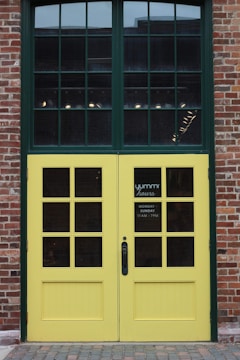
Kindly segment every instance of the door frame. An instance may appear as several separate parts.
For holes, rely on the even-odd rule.
[[[29,45],[31,36],[29,30],[32,26],[31,21],[31,11],[30,0],[21,0],[22,17],[21,48],[21,79],[22,85],[21,128],[21,235],[21,246],[20,250],[21,272],[21,296],[20,300],[21,310],[21,317],[20,321],[21,333],[21,341],[26,341],[27,337],[27,155],[35,153],[44,153],[44,151],[34,151],[30,149],[29,119],[31,116],[31,105],[29,101],[31,91],[29,84],[29,69],[31,66],[31,60],[29,54]],[[207,80],[205,96],[205,105],[206,103],[205,113],[208,114],[206,121],[206,146],[204,150],[191,150],[191,153],[205,153],[209,155],[209,192],[210,196],[209,200],[210,218],[210,295],[211,305],[210,303],[211,312],[210,316],[211,322],[211,341],[217,341],[218,337],[217,326],[217,302],[216,249],[216,198],[215,175],[215,148],[214,137],[215,133],[214,124],[214,105],[213,96],[214,92],[213,81],[213,70],[212,55],[213,51],[212,42],[212,0],[204,0],[205,9],[204,16],[204,36],[206,43],[203,55],[205,66],[208,72],[206,76]],[[166,148],[162,150],[150,153],[156,153],[163,154],[170,153]],[[126,152],[140,155],[145,152],[135,150]],[[186,150],[177,153],[190,153]],[[106,153],[108,152],[99,150],[98,153]],[[48,152],[54,154],[57,150]],[[81,153],[77,151],[75,153]]]

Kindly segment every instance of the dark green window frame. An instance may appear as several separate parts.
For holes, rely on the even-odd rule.
[[[29,92],[31,101],[28,106],[30,122],[29,147],[34,152],[112,152],[130,153],[135,152],[200,152],[207,150],[209,141],[208,88],[207,74],[208,62],[206,55],[208,40],[206,36],[205,7],[199,3],[171,3],[174,9],[174,21],[171,19],[171,26],[161,25],[157,31],[149,20],[151,15],[150,5],[160,3],[143,1],[147,6],[147,20],[143,18],[141,31],[118,26],[124,22],[122,3],[115,0],[112,3],[112,34],[103,29],[90,32],[87,28],[79,33],[58,28],[47,34],[40,30],[33,32],[31,58],[36,54],[36,41],[58,39],[58,63],[56,69],[46,69],[36,68],[36,62],[29,63],[32,73],[32,88]],[[112,68],[105,63],[102,70],[89,70],[88,56],[84,56],[85,68],[78,70],[61,69],[61,45],[70,38],[77,42],[79,38],[84,39],[85,43],[84,51],[87,55],[89,45],[87,40],[97,39],[104,45],[104,40],[112,38],[111,54],[112,58]],[[35,79],[40,79],[38,83],[42,82],[41,77],[50,78],[49,83],[55,77],[57,84],[57,105],[51,108],[38,106],[34,97]],[[96,75],[103,78],[107,86],[111,85],[110,106],[90,108],[89,86]],[[81,90],[85,93],[83,106],[67,108],[67,103],[63,104],[63,87],[72,81],[81,82]],[[136,47],[134,43],[145,44],[147,60],[144,69],[137,70],[137,66],[129,70],[127,66],[126,53],[132,44]],[[187,20],[187,27],[178,23],[177,8],[185,5],[201,8],[201,20],[193,22]],[[42,121],[49,125],[47,114],[54,125],[55,139],[41,143],[36,139],[36,124]],[[166,67],[168,59],[152,61],[156,52],[154,47],[158,41],[164,45],[168,39],[172,43],[173,55],[173,63]],[[68,124],[78,124],[77,130],[81,139],[72,143],[61,139],[61,133],[66,136],[67,125],[61,129],[61,125],[64,121]],[[178,90],[195,81],[197,86],[190,88],[187,95],[194,94],[196,102],[189,105],[184,101],[184,97]],[[155,90],[164,95],[164,89],[171,91],[170,99],[172,103],[168,104],[155,101],[153,94]],[[132,90],[141,93],[140,98],[145,100],[144,106],[136,101],[126,105],[126,95]],[[194,61],[195,65],[191,68],[189,60],[194,52],[193,43],[197,44]],[[40,3],[35,3],[32,9],[32,26],[34,30],[34,7],[47,6]],[[100,122],[95,120],[100,115],[105,118],[105,125],[95,125]],[[94,140],[94,133],[96,129],[104,139]],[[163,69],[155,68],[157,61],[163,61]],[[76,121],[77,115],[81,115],[82,126]],[[183,56],[187,49],[190,56]],[[176,59],[181,57],[180,66]],[[52,87],[46,86],[47,92]],[[107,52],[106,46],[101,47]],[[91,120],[93,125],[90,130]],[[187,59],[187,65],[183,63]],[[79,90],[80,86],[74,88]],[[65,77],[66,81],[61,81]]]

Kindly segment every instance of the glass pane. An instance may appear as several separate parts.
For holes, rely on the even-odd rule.
[[[148,29],[148,3],[143,1],[125,1],[124,4],[124,16],[123,14],[124,20],[123,18],[124,26],[124,32],[127,33],[147,33]]]
[[[84,112],[80,111],[62,111],[61,114],[61,144],[64,145],[84,145],[85,143],[85,125]]]
[[[200,107],[201,105],[201,80],[200,75],[196,74],[182,74],[177,76],[178,96],[178,107],[184,108],[185,107]]]
[[[167,182],[167,196],[170,197],[192,197],[193,195],[193,168],[167,168],[166,170]]]
[[[148,143],[148,125],[147,112],[138,110],[136,111],[125,111],[124,114],[124,144],[127,145],[143,145]]]
[[[175,91],[174,74],[159,74],[153,73],[155,74],[151,74],[150,82],[151,88],[151,107],[154,108],[158,109],[165,108],[173,108],[175,105]]]
[[[102,204],[100,203],[88,203],[82,202],[84,203],[76,203],[75,206],[75,231],[78,232],[101,232],[102,230]]]
[[[102,265],[102,238],[100,237],[76,237],[75,240],[75,266],[78,267],[101,267]]]
[[[161,204],[159,203],[135,203],[135,231],[138,232],[157,232],[161,231]]]
[[[102,195],[102,169],[100,168],[76,168],[75,171],[75,196],[78,197],[101,197]]]
[[[124,42],[124,67],[125,71],[133,70],[138,71],[147,70],[148,59],[147,56],[147,38],[143,37],[125,37]]]
[[[178,37],[177,40],[177,70],[186,71],[193,71],[200,70],[201,66],[201,47],[200,38],[198,37]]]
[[[179,111],[178,116],[178,125],[177,142],[183,144],[201,144],[201,112],[196,110],[189,110],[187,111]]]
[[[192,237],[168,237],[167,240],[167,266],[172,267],[181,267],[194,266],[194,238]]]
[[[111,107],[112,102],[111,95],[112,90],[111,75],[109,74],[90,74],[88,77],[88,107],[92,109],[112,108]]]
[[[134,196],[137,197],[160,197],[161,195],[161,169],[159,168],[135,168],[134,171]]]
[[[35,38],[35,70],[38,71],[45,71],[52,70],[50,71],[58,70],[58,50],[59,52],[58,38],[45,37],[43,38]]]
[[[43,171],[43,197],[69,197],[70,193],[69,184],[69,169],[67,168],[44,168]]]
[[[136,74],[125,74],[124,79],[124,108],[146,108],[148,103],[148,91],[147,74],[138,74],[134,73]]]
[[[174,38],[172,37],[152,37],[150,40],[150,66],[151,70],[174,70]]]
[[[46,267],[69,267],[70,265],[70,245],[69,238],[67,237],[44,237],[43,240],[43,266]]]
[[[167,205],[167,231],[174,232],[190,232],[194,231],[194,210],[193,203],[191,202],[168,202]]]
[[[111,145],[112,139],[111,129],[112,113],[111,111],[102,111],[94,110],[88,113],[88,123],[89,127],[88,136],[88,144],[91,145]]]
[[[61,69],[64,71],[80,71],[85,70],[85,38],[79,38],[67,37],[61,39]]]
[[[174,134],[175,129],[175,125],[174,112],[172,111],[165,111],[159,110],[161,111],[152,111],[151,114],[151,144],[153,145],[157,145],[168,144],[172,143],[172,139]]]
[[[34,133],[34,144],[37,145],[56,145],[58,142],[58,115],[56,111],[35,111]]]
[[[61,30],[62,34],[78,34],[83,33],[85,32],[86,22],[86,4],[83,2],[78,2],[80,3],[76,3],[62,4],[61,13]]]
[[[169,34],[174,32],[174,4],[164,3],[154,2],[150,2],[150,32],[152,33],[159,34],[157,33],[165,34]]]
[[[88,39],[88,70],[91,71],[100,71],[107,70],[111,71],[112,65],[112,51],[111,46],[112,38],[110,37],[92,37]]]
[[[177,33],[195,34],[200,33],[200,16],[201,18],[200,6],[178,4],[177,6],[176,4],[176,27]]]
[[[85,78],[83,74],[62,74],[61,81],[61,107],[67,109],[76,108],[80,109],[84,107],[85,105]]]
[[[58,105],[58,79],[57,75],[44,75],[40,74],[42,75],[35,75],[35,107],[38,108],[56,108]]]
[[[106,33],[110,34],[112,31],[112,2],[108,1],[100,1],[96,2],[88,2],[88,31],[90,34],[95,33],[101,34],[102,33]]]
[[[162,238],[160,237],[136,237],[135,240],[135,267],[161,267],[162,265]]]
[[[69,203],[44,203],[43,206],[43,231],[48,232],[65,232],[69,231],[69,218],[70,212],[69,207]]]
[[[43,34],[46,32],[49,36],[49,30],[51,30],[51,34],[56,33],[58,32],[59,24],[59,5],[49,5],[45,6],[40,6],[35,8],[35,31],[38,35],[39,33]]]

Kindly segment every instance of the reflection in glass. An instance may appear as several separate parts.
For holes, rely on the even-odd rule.
[[[174,75],[172,74],[163,74],[153,73],[150,78],[151,92],[151,107],[157,109],[166,109],[173,108],[175,105],[175,90]]]
[[[76,168],[75,171],[75,196],[78,197],[101,197],[102,195],[102,169],[100,168]]]
[[[196,34],[200,33],[200,16],[201,18],[200,6],[187,5],[181,4],[177,4],[176,7],[176,28],[178,35],[179,33],[192,34]]]
[[[70,213],[69,203],[43,203],[43,231],[46,232],[65,232],[69,231],[69,226],[70,220],[69,221]]]
[[[177,142],[183,144],[201,144],[202,139],[201,132],[201,112],[196,110],[191,110],[185,111],[183,110],[178,112],[178,125]]]
[[[135,240],[135,267],[161,267],[162,265],[162,238],[160,237],[136,237]]]
[[[194,211],[193,202],[168,202],[167,205],[167,231],[174,232],[190,232],[194,231]]]
[[[84,202],[80,203],[76,203],[75,206],[75,231],[78,232],[101,232],[102,230],[102,205],[103,204],[94,202],[94,203],[87,202]]]
[[[134,171],[134,196],[137,197],[160,197],[161,195],[161,168],[135,168]]]
[[[102,265],[102,238],[100,237],[76,237],[75,240],[75,266],[78,267],[101,267]]]
[[[152,37],[150,40],[150,69],[153,70],[173,70],[174,68],[174,38],[172,37]]]
[[[88,70],[91,71],[111,71],[112,67],[112,38],[110,37],[90,37],[88,40]],[[106,87],[108,86],[106,83]]]
[[[167,181],[167,196],[170,197],[192,197],[193,195],[193,168],[168,168],[166,169]]]
[[[177,101],[179,107],[200,107],[201,105],[201,79],[199,74],[179,74],[177,77],[178,93],[178,97]]]
[[[153,35],[153,33],[158,34],[170,34],[174,32],[174,4],[159,2],[150,2],[150,31]]]
[[[80,111],[62,111],[61,114],[61,144],[64,145],[84,145],[85,143],[85,125],[84,112]]]
[[[177,70],[186,71],[193,71],[200,70],[201,66],[201,50],[200,37],[189,37],[185,36],[187,37],[178,37],[177,40]]]
[[[58,142],[58,115],[57,111],[47,111],[43,110],[45,111],[35,111],[34,132],[34,144],[37,145],[56,145]]]
[[[124,70],[127,71],[132,71],[130,70],[138,71],[147,70],[148,59],[147,58],[148,53],[147,52],[147,38],[145,37],[125,37],[124,42]]]
[[[162,111],[152,111],[151,114],[151,144],[153,145],[170,144],[172,141],[172,137],[174,133],[175,129],[175,123],[174,112],[172,111],[164,111],[160,110]]]
[[[70,110],[68,109],[75,108],[80,109],[84,107],[85,103],[84,89],[85,85],[85,78],[83,74],[62,74],[61,79],[61,107]]]
[[[111,126],[111,118],[112,112],[110,111],[94,110],[88,113],[88,123],[89,127],[88,136],[88,144],[91,145],[111,145],[112,141]]]
[[[161,231],[161,204],[159,203],[135,203],[135,231],[138,232],[157,232]]]
[[[85,69],[85,38],[81,37],[80,38],[70,37],[63,38],[65,37],[61,38],[61,69],[65,71],[74,71],[72,70],[80,71]]]
[[[167,266],[172,267],[187,267],[194,266],[194,238],[192,237],[168,237],[167,240]]]
[[[88,2],[88,25],[89,33],[101,33],[106,32],[111,33],[112,23],[112,2],[110,1],[95,1],[91,2]]]
[[[70,247],[69,238],[67,237],[44,237],[43,240],[43,266],[46,267],[69,267],[70,265]]]
[[[127,33],[147,33],[148,28],[147,24],[148,18],[148,3],[144,1],[124,1],[123,19],[124,27],[124,32]]]
[[[42,75],[35,75],[35,107],[38,108],[56,108],[58,105],[58,79],[57,75],[53,75],[47,74],[49,75],[40,74]]]
[[[146,108],[148,105],[148,96],[147,85],[148,87],[147,78],[147,74],[126,73],[124,77],[124,108]]]
[[[61,11],[61,27],[62,33],[78,33],[80,29],[84,29],[86,25],[86,4],[83,2],[80,2],[76,3],[62,4]]]
[[[59,5],[49,5],[45,6],[39,6],[35,8],[35,29],[47,29],[45,30],[53,29],[55,30],[59,25]]]
[[[69,197],[70,192],[69,187],[69,168],[44,168],[43,171],[43,197]]]
[[[127,145],[143,145],[148,143],[148,126],[147,111],[136,110],[134,111],[125,111],[124,114],[124,144]]]
[[[54,38],[49,37],[46,42],[46,38],[42,38],[38,37],[40,38],[35,38],[35,70],[37,71],[58,70],[58,54],[59,50],[58,39],[57,37],[52,37]],[[47,52],[46,50],[47,47]]]

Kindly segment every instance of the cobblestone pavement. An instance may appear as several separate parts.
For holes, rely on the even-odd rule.
[[[229,360],[240,359],[240,344],[205,343],[23,343],[15,347],[7,356],[4,360],[93,360],[159,360],[197,360],[202,359],[211,360],[215,359],[220,360],[225,359]]]

